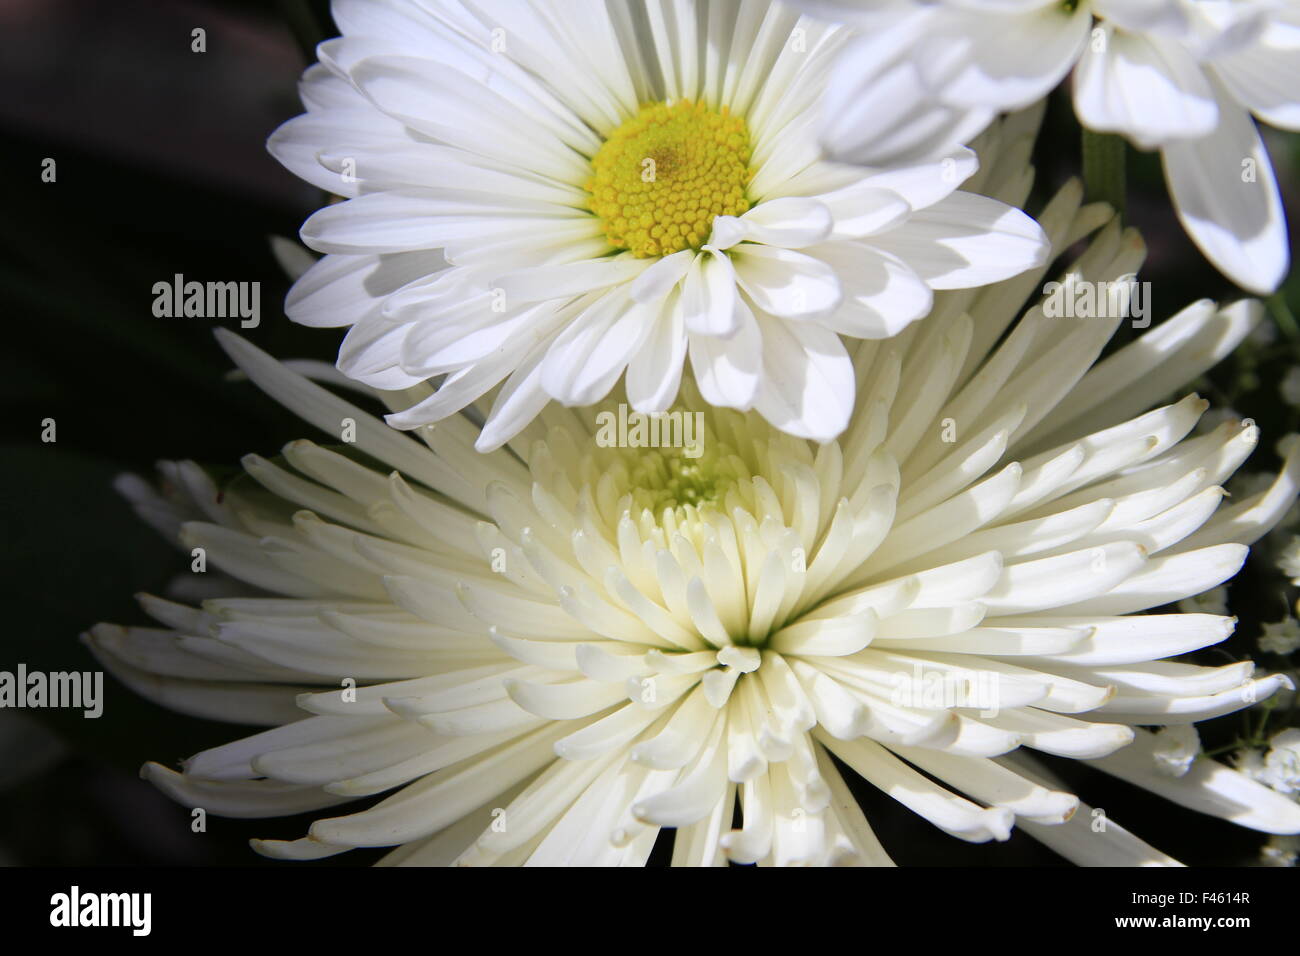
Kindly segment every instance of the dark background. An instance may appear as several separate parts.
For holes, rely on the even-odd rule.
[[[4,183],[0,240],[0,404],[0,574],[6,602],[0,669],[87,670],[96,666],[76,637],[98,621],[149,624],[131,596],[140,591],[159,593],[183,565],[180,554],[140,522],[109,485],[122,471],[152,476],[153,461],[186,458],[226,470],[248,451],[268,455],[309,430],[246,384],[228,379],[229,362],[212,339],[210,319],[154,318],[152,285],[182,272],[187,280],[261,281],[262,326],[242,333],[280,357],[334,358],[339,334],[292,326],[279,310],[289,283],[269,251],[268,235],[291,236],[322,198],[267,155],[263,141],[278,124],[300,112],[295,83],[315,42],[334,34],[324,2],[200,0],[0,0],[0,182]],[[146,702],[105,677],[106,714],[96,721],[63,711],[0,711],[0,864],[335,865],[370,861],[380,854],[358,852],[318,864],[269,864],[247,849],[248,837],[297,838],[310,819],[210,820],[207,834],[191,834],[189,813],[137,778],[146,759],[170,764],[246,730],[182,717]],[[1088,801],[1157,847],[1189,863],[1240,865],[1255,861],[1263,836],[1191,813],[1067,760],[1052,765]],[[1129,150],[1129,214],[1151,247],[1143,278],[1153,281],[1156,322],[1201,296],[1228,300],[1238,295],[1191,246],[1169,210],[1157,159]],[[1300,355],[1291,311],[1300,311],[1300,288],[1294,278],[1270,310],[1276,339],[1246,344],[1197,389],[1261,423],[1266,437],[1248,469],[1272,469],[1274,440],[1297,426],[1297,412],[1280,401],[1276,383]],[[966,845],[941,833],[867,786],[860,796],[882,842],[898,862],[936,865],[1061,864],[1056,855],[1018,834],[1008,844]],[[1260,547],[1232,588],[1232,611],[1242,617],[1237,636],[1201,658],[1209,664],[1251,655],[1261,622],[1278,620],[1297,596],[1270,561],[1278,537]],[[1039,187],[1030,209],[1078,168],[1079,131],[1066,96],[1053,97],[1037,152]],[[1298,217],[1297,136],[1269,133],[1268,141],[1288,205]],[[1207,746],[1225,746],[1244,731],[1243,717],[1234,715],[1200,726]],[[206,29],[207,52],[191,52],[191,30]],[[57,443],[39,441],[45,418],[57,421]],[[57,181],[40,181],[45,158],[57,160]],[[1273,669],[1296,665],[1275,658],[1262,662]]]

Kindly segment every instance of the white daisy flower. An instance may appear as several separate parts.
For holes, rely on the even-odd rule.
[[[933,290],[980,286],[1041,264],[1048,246],[1036,223],[1009,205],[956,189],[978,168],[975,154],[963,148],[924,164],[886,168],[849,167],[820,159],[815,105],[846,32],[768,2],[625,0],[567,2],[336,2],[333,9],[343,37],[323,43],[301,86],[308,112],[284,125],[270,140],[270,150],[297,175],[348,199],[320,210],[302,226],[303,241],[326,256],[298,281],[286,302],[289,317],[311,326],[352,326],[340,350],[339,369],[380,389],[400,389],[437,377],[438,391],[388,420],[404,429],[444,419],[503,383],[476,446],[491,451],[520,431],[549,400],[584,406],[605,397],[624,375],[628,400],[641,413],[671,407],[687,360],[708,403],[758,412],[777,427],[800,437],[828,440],[844,430],[853,404],[853,369],[841,337],[890,337],[930,311]]]
[[[395,847],[386,863],[640,865],[669,828],[675,864],[890,864],[845,779],[854,774],[963,841],[1005,840],[1015,824],[1076,863],[1174,863],[1112,820],[1095,831],[1092,811],[1024,756],[1028,749],[1077,759],[1194,809],[1270,833],[1300,833],[1300,805],[1210,758],[1173,777],[1157,769],[1161,740],[1143,726],[1183,725],[1237,710],[1288,684],[1242,663],[1207,668],[1169,659],[1224,640],[1235,620],[1166,607],[1227,580],[1298,493],[1299,439],[1269,490],[1222,508],[1222,484],[1258,444],[1259,428],[1241,421],[1195,436],[1203,399],[1150,406],[1227,354],[1260,317],[1258,303],[1196,303],[1101,362],[1097,358],[1122,319],[1050,320],[1039,303],[1015,318],[1044,280],[1043,268],[986,289],[942,294],[931,317],[889,340],[858,342],[851,355],[862,398],[842,438],[822,445],[778,431],[757,414],[707,406],[689,380],[653,446],[603,441],[629,413],[613,401],[578,411],[551,404],[503,449],[474,452],[479,429],[468,413],[406,436],[227,332],[221,342],[247,375],[273,398],[333,436],[350,426],[356,441],[345,453],[297,440],[275,461],[252,455],[209,519],[184,523],[179,539],[230,579],[228,593],[194,608],[148,596],[142,602],[161,628],[98,626],[87,639],[106,667],[140,693],[189,714],[271,728],[191,757],[178,772],[150,763],[144,775],[179,800],[218,815],[263,817],[312,812],[383,794],[382,799],[317,820],[303,839],[258,841],[256,849],[275,858],[319,858],[359,847]],[[1110,221],[1071,268],[1096,281],[1131,274],[1144,258],[1140,237]],[[1055,249],[1066,249],[1108,219],[1070,182],[1041,215]],[[429,390],[379,394],[395,408]]]
[[[1238,284],[1257,293],[1270,293],[1278,287],[1290,266],[1285,217],[1269,156],[1250,115],[1285,130],[1300,130],[1300,5],[1288,0],[809,0],[804,5],[821,15],[859,25],[875,47],[907,49],[905,80],[896,80],[909,107],[922,116],[948,113],[948,128],[963,135],[998,110],[1021,108],[1043,97],[1074,68],[1073,95],[1078,120],[1089,129],[1123,134],[1142,150],[1160,149],[1171,196],[1182,224],[1209,260]],[[868,161],[882,154],[851,127],[851,103],[872,103],[871,89],[880,83],[880,68],[875,59],[845,56],[832,85],[826,135],[831,151],[841,157]],[[921,146],[945,146],[953,139],[916,137]],[[933,100],[927,110],[915,102]]]

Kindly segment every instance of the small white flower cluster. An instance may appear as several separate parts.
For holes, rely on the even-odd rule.
[[[1167,726],[1156,733],[1156,743],[1152,753],[1157,771],[1162,774],[1173,777],[1182,777],[1188,772],[1202,749],[1199,735],[1194,725],[1190,724]]]
[[[1265,866],[1284,867],[1295,867],[1300,859],[1300,837],[1293,835],[1276,835],[1269,838],[1261,850],[1261,861]]]
[[[1278,390],[1285,402],[1293,407],[1300,407],[1300,366],[1291,366],[1278,384]]]
[[[1300,802],[1300,729],[1290,728],[1278,733],[1269,740],[1267,750],[1253,749],[1240,752],[1237,767],[1246,775],[1280,793],[1288,795]]]
[[[1206,613],[1218,615],[1225,615],[1229,614],[1228,588],[1222,585],[1210,589],[1179,602],[1179,609],[1186,613]]]
[[[1241,773],[1300,804],[1300,729],[1288,728],[1275,734],[1264,747],[1243,749],[1234,755],[1234,764]],[[1260,850],[1261,865],[1280,867],[1295,867],[1300,856],[1300,836],[1289,833],[1279,833],[1270,837]]]
[[[1283,548],[1278,560],[1278,565],[1286,576],[1291,579],[1292,585],[1300,585],[1300,536],[1292,535]]]
[[[1264,635],[1258,639],[1258,645],[1261,651],[1286,656],[1300,649],[1300,623],[1293,617],[1288,617],[1279,622],[1267,623],[1263,625]]]

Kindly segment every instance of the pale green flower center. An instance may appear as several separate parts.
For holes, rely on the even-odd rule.
[[[748,471],[730,449],[716,441],[704,443],[697,458],[691,456],[692,449],[673,447],[630,449],[626,457],[628,489],[635,507],[659,514],[666,509],[697,508],[720,505],[727,491],[739,480],[748,476]]]

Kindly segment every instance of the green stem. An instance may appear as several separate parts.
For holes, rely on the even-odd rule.
[[[1203,750],[1198,756],[1202,758],[1210,758],[1241,749],[1243,746],[1243,741],[1236,741],[1233,743],[1210,749]]]
[[[1127,145],[1123,138],[1114,134],[1098,133],[1084,128],[1082,138],[1082,159],[1086,198],[1091,201],[1103,201],[1109,203],[1122,218],[1126,214],[1126,171]]]
[[[1266,739],[1264,733],[1266,728],[1272,711],[1276,706],[1276,701],[1271,698],[1261,703],[1260,708],[1261,713],[1259,723],[1254,735],[1253,740],[1263,743]]]
[[[1286,300],[1283,292],[1279,290],[1266,300],[1275,321],[1286,337],[1292,340],[1300,339],[1300,327]]]

